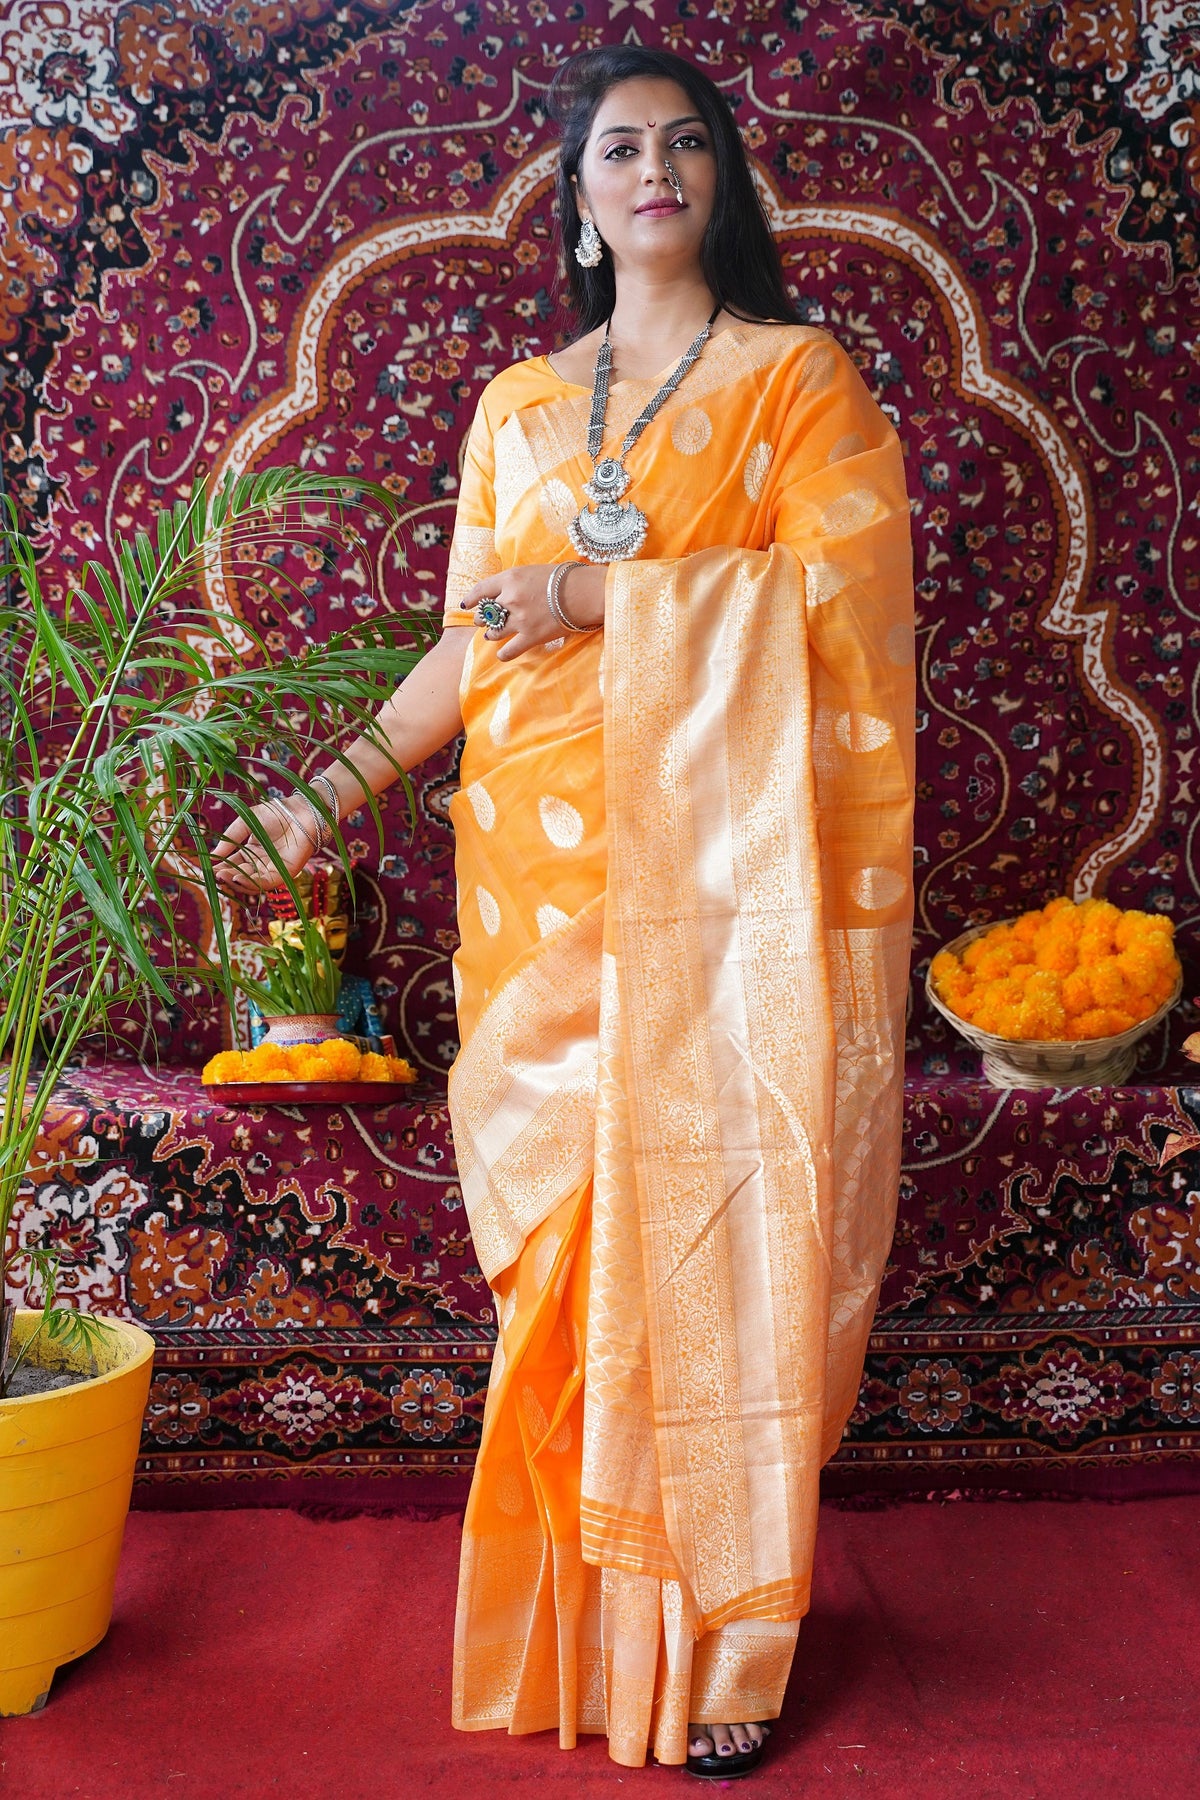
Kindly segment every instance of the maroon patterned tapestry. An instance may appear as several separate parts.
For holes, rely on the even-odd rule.
[[[1182,0],[919,0],[468,0],[452,9],[430,0],[8,0],[0,18],[0,407],[7,488],[40,536],[50,590],[195,479],[287,461],[380,480],[399,500],[399,526],[343,562],[280,551],[279,577],[237,587],[215,566],[206,587],[277,644],[295,646],[355,617],[439,608],[463,439],[481,386],[507,362],[562,341],[550,202],[554,149],[541,101],[551,72],[572,49],[626,39],[674,48],[705,66],[735,108],[804,318],[835,333],[901,431],[909,469],[919,604],[918,886],[906,1157],[899,1226],[859,1405],[827,1478],[834,1487],[1171,1483],[1200,1467],[1200,1159],[1185,1147],[1200,1107],[1177,1043],[1198,1020],[1185,1003],[1126,1089],[1002,1095],[980,1081],[977,1060],[924,1006],[919,983],[931,953],[970,923],[1000,919],[1062,891],[1169,911],[1197,994],[1195,844],[1200,544],[1200,14]],[[220,1109],[205,1101],[195,1068],[221,1041],[219,1012],[193,994],[64,1092],[51,1143],[68,1158],[38,1181],[22,1229],[64,1251],[68,1287],[151,1325],[161,1345],[142,1468],[147,1493],[387,1492],[470,1465],[492,1339],[490,1297],[469,1247],[444,1107],[444,1073],[456,1050],[448,958],[455,941],[448,755],[416,772],[417,830],[393,800],[382,855],[363,815],[350,829],[364,871],[350,966],[368,977],[424,1084],[411,1101],[384,1109]]]

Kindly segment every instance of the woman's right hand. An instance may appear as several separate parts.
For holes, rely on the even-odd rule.
[[[269,842],[290,875],[295,876],[312,855],[315,845],[315,823],[303,799],[293,796],[290,802],[268,801],[253,808],[251,815],[258,825],[255,833],[242,818],[234,819],[213,850],[219,888],[230,895],[251,895],[282,886],[282,877],[265,846]]]
[[[510,661],[528,650],[563,637],[563,627],[548,607],[547,584],[555,565],[521,565],[484,578],[467,591],[460,602],[460,611],[473,612],[486,598],[500,602],[510,617],[502,630],[485,629],[484,636],[491,641],[503,640],[496,654],[497,661]],[[599,628],[604,622],[607,566],[576,562],[569,565],[559,597],[573,623],[586,631]]]

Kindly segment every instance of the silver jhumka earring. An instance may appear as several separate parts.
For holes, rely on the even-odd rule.
[[[585,268],[595,268],[601,262],[603,254],[603,243],[597,228],[591,218],[585,218],[582,223],[580,237],[575,249],[575,256],[578,263]]]

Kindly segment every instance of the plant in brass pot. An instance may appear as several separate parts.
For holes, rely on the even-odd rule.
[[[294,920],[271,921],[270,941],[258,948],[261,973],[258,979],[236,971],[233,980],[257,1008],[268,1026],[268,1036],[280,1042],[313,1042],[338,1035],[337,1003],[343,979],[320,921],[304,915]]]
[[[240,1092],[226,1095],[235,1099],[248,1090],[256,1096],[262,1083],[319,1083],[320,1097],[332,1097],[328,1083],[409,1084],[418,1079],[412,1064],[385,1049],[373,1050],[368,1039],[348,1037],[336,1009],[343,979],[328,939],[328,925],[345,923],[305,917],[271,921],[269,944],[256,946],[260,972],[256,978],[235,970],[233,982],[257,1007],[268,1028],[264,1040],[249,1051],[221,1051],[204,1066],[203,1081],[226,1091],[226,1083]]]
[[[200,598],[203,574],[218,563],[229,577],[248,575],[279,595],[290,557],[319,547],[326,569],[342,554],[358,555],[356,512],[387,505],[387,496],[359,483],[283,467],[202,490],[159,514],[154,529],[117,542],[111,562],[88,561],[56,604],[44,593],[35,547],[11,507],[0,527],[0,1069],[0,1295],[12,1294],[23,1259],[44,1304],[22,1312],[6,1297],[0,1308],[0,1714],[31,1711],[44,1700],[54,1668],[104,1636],[150,1370],[152,1340],[134,1327],[55,1304],[55,1260],[47,1247],[21,1241],[19,1199],[56,1086],[87,1038],[103,1032],[132,1006],[172,1001],[182,978],[234,986],[209,805],[216,794],[244,820],[289,887],[293,881],[254,814],[282,782],[300,789],[330,826],[346,868],[345,845],[318,792],[291,771],[344,730],[372,733],[378,703],[418,661],[426,631],[407,617],[360,625],[289,655],[271,647],[280,640]],[[190,942],[177,900],[181,880],[202,898],[211,926],[204,954]]]

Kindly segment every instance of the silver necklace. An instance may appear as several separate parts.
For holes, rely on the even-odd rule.
[[[612,360],[609,319],[597,358],[586,447],[594,466],[592,476],[582,491],[596,506],[582,508],[567,528],[572,545],[579,557],[597,564],[636,557],[644,542],[648,527],[647,517],[634,503],[621,501],[631,479],[623,462],[645,429],[700,356],[720,308],[720,302],[665,383],[658,390],[626,433],[618,455],[601,457]]]

